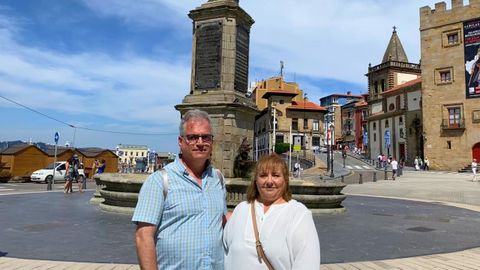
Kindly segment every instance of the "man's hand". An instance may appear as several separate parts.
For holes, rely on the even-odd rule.
[[[136,230],[135,237],[137,253],[139,263],[141,270],[157,270],[157,261],[155,245],[154,237],[158,226],[152,224],[139,222]]]

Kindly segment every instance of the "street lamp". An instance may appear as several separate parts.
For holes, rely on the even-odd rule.
[[[305,108],[306,110],[306,103],[308,99],[307,95],[308,94],[304,92],[304,97],[303,104],[304,108],[303,113],[304,111],[303,124],[303,155],[305,159],[306,157],[306,149],[307,145],[306,134],[306,130],[308,127],[308,120],[306,120],[306,113]]]
[[[330,163],[331,161],[330,167],[331,171],[330,176],[332,178],[334,178],[334,170],[333,166],[334,154],[333,149],[334,151],[334,140],[335,136],[334,131],[334,125],[332,124],[330,125],[331,133],[331,147],[330,145],[331,152],[331,156]]]

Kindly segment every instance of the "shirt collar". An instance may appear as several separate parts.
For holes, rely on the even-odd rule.
[[[181,158],[177,155],[174,162],[175,166],[178,170],[178,171],[184,175],[188,175],[188,173],[185,166],[181,160]],[[206,173],[210,176],[212,176],[212,168],[213,168],[210,160],[207,160],[207,165],[202,175]]]

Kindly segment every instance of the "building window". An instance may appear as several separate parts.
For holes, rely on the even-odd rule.
[[[401,102],[400,96],[397,96],[396,99],[396,108],[399,109],[400,109],[400,100]]]
[[[376,123],[374,121],[373,126],[373,130],[376,130]]]
[[[450,82],[451,80],[451,74],[449,70],[448,71],[444,71],[440,72],[440,81],[443,82]]]
[[[144,152],[142,152],[141,154],[142,158],[144,156]]]
[[[399,123],[402,124],[403,124],[403,117],[400,116],[399,119]]]
[[[292,130],[298,130],[298,118],[292,118]]]
[[[447,68],[436,69],[435,82],[437,84],[445,84],[452,83],[453,81],[453,68],[451,67]]]
[[[459,41],[459,37],[458,33],[447,34],[448,45],[453,45],[458,43]]]
[[[138,152],[136,152],[136,156],[138,157]]]
[[[373,141],[376,142],[376,137],[377,137],[375,132],[373,135]]]
[[[389,127],[389,121],[387,120],[385,120],[385,126],[386,128]]]
[[[279,102],[280,104],[284,104],[284,100],[282,98]]]
[[[442,41],[443,47],[448,47],[458,45],[461,43],[460,34],[460,29],[453,29],[455,30],[450,30],[442,33]]]
[[[132,151],[130,155],[133,156],[133,152]]]
[[[395,110],[395,105],[392,103],[390,103],[389,107],[389,111],[391,111]]]
[[[383,78],[381,81],[381,88],[382,94],[385,90],[385,81]]]
[[[374,93],[377,94],[378,94],[378,81],[375,81],[374,84]]]
[[[276,143],[284,143],[284,135],[282,134],[276,134]]]
[[[452,128],[460,127],[461,113],[461,109],[458,107],[454,108],[449,108],[448,111],[449,117],[448,122],[448,126]]]
[[[319,121],[318,119],[314,119],[313,122],[313,128],[312,126],[313,131],[319,131]]]
[[[447,149],[452,149],[451,142],[452,141],[447,141]]]
[[[303,119],[303,128],[304,130],[308,129],[308,119]]]
[[[315,146],[320,146],[320,137],[312,137],[312,145]]]

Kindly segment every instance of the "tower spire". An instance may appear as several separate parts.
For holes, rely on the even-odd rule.
[[[408,59],[397,33],[397,27],[393,25],[393,31],[388,45],[387,48],[383,57],[382,63],[389,61],[409,62],[408,61]]]

